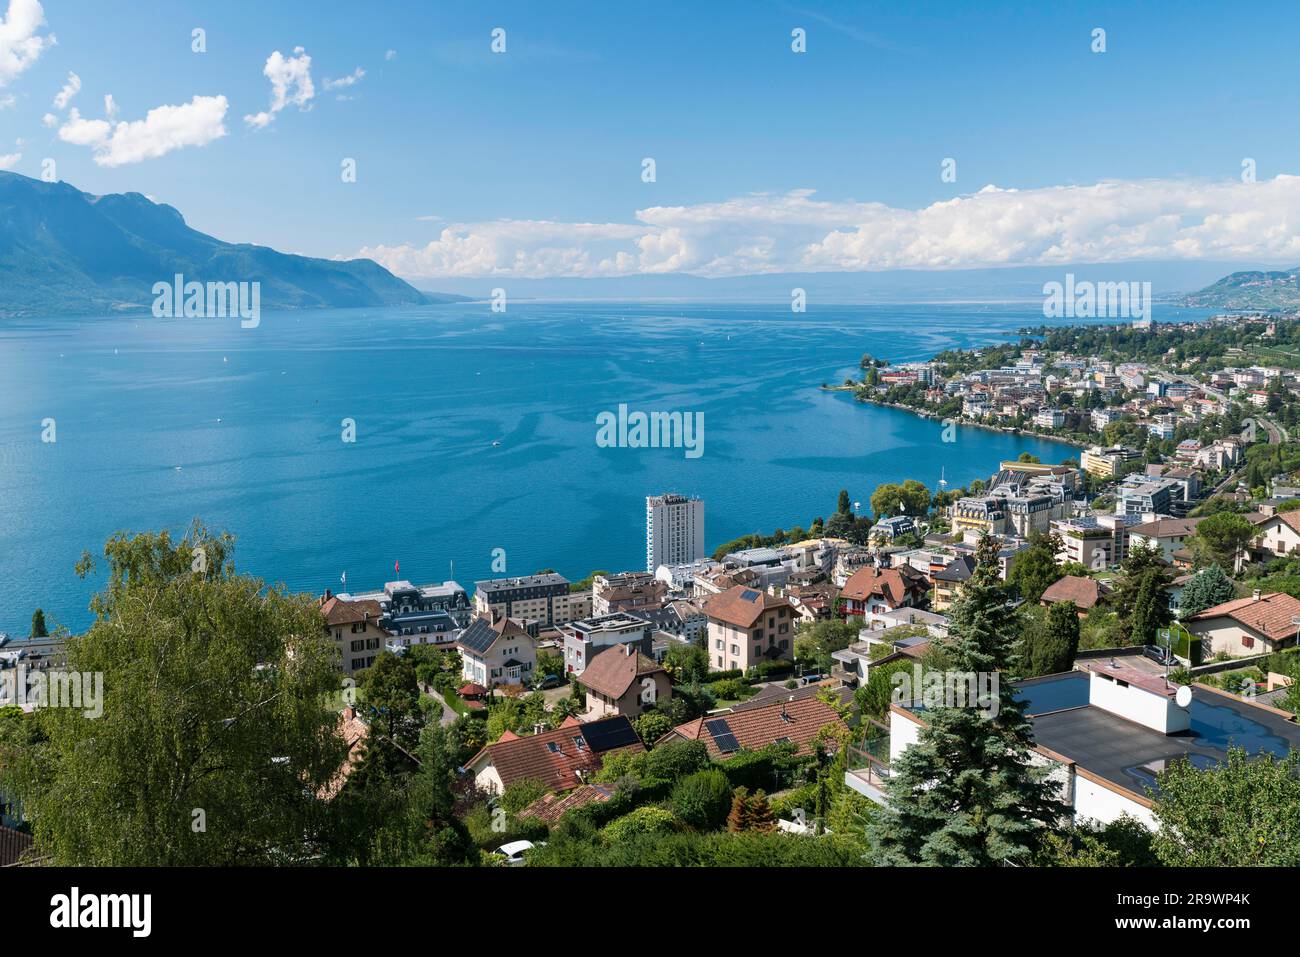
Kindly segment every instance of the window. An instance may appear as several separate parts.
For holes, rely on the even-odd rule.
[[[1254,638],[1248,635],[1243,635],[1241,641],[1242,648],[1253,648],[1255,643]]]
[[[365,640],[355,640],[350,643],[352,652],[360,652],[364,650]]]
[[[739,654],[739,650],[737,645],[733,644],[730,650],[732,655],[735,656]]]

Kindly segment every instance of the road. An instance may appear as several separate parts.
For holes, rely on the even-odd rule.
[[[445,727],[453,723],[458,716],[457,712],[451,708],[441,696],[432,687],[421,685],[422,690],[436,701],[442,707],[442,715],[440,720],[440,724]]]

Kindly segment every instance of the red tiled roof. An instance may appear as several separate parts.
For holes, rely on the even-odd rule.
[[[487,693],[487,689],[483,686],[474,682],[468,682],[457,688],[457,692],[461,697],[472,696],[480,696]]]
[[[1204,610],[1190,617],[1187,621],[1202,621],[1219,617],[1228,617],[1274,641],[1280,642],[1296,637],[1297,627],[1291,618],[1300,616],[1300,600],[1284,593],[1268,593],[1256,598],[1250,597],[1229,601]]]
[[[586,723],[563,724],[560,728],[529,736],[503,735],[498,741],[485,747],[466,764],[471,769],[485,759],[495,768],[504,788],[523,780],[536,780],[552,791],[566,791],[584,783],[580,775],[589,776],[600,769],[604,754],[622,751],[641,752],[644,748],[627,718],[619,716]],[[596,751],[587,737],[589,729],[600,725],[600,740],[608,740],[611,729],[617,736],[614,740],[628,740],[632,743]]]
[[[328,625],[332,626],[347,625],[372,620],[377,624],[382,616],[382,609],[378,602],[370,599],[351,601],[344,601],[333,595],[319,607]]]
[[[909,590],[909,582],[899,570],[891,568],[881,569],[871,566],[864,566],[856,571],[850,576],[841,592],[841,598],[857,601],[864,601],[874,596],[879,596],[894,608],[900,605],[906,600]]]
[[[578,678],[579,683],[592,690],[616,700],[620,699],[636,681],[642,677],[664,672],[664,668],[639,651],[629,655],[621,644],[602,650],[593,658]]]
[[[1041,600],[1044,604],[1048,604],[1071,601],[1081,610],[1088,610],[1095,606],[1100,599],[1109,593],[1109,589],[1096,580],[1081,576],[1067,575],[1056,581],[1043,592]]]
[[[347,745],[347,753],[342,764],[331,780],[318,791],[318,797],[324,800],[331,800],[341,792],[356,765],[361,761],[370,732],[370,728],[359,716],[355,708],[349,707],[344,709],[339,718],[339,730]]]
[[[22,858],[34,846],[34,838],[30,835],[8,827],[0,825],[0,867],[5,867],[17,864]]]
[[[724,754],[718,747],[708,727],[708,723],[720,718],[726,721],[742,750],[757,750],[785,738],[797,745],[799,754],[812,751],[812,743],[822,728],[830,726],[847,727],[836,711],[816,697],[808,697],[790,701],[779,701],[766,706],[711,714],[679,726],[659,740],[675,737],[703,741],[710,756],[716,758],[725,758],[732,752]]]
[[[614,793],[613,786],[585,784],[562,797],[552,793],[545,794],[519,812],[517,817],[522,818],[534,817],[549,824],[557,822],[567,811],[593,803],[604,803],[611,799]]]
[[[708,617],[742,628],[750,628],[767,611],[784,607],[792,607],[788,599],[771,595],[764,591],[737,585],[709,598],[704,609]]]

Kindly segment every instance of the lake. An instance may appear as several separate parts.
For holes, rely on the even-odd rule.
[[[776,305],[521,302],[496,315],[485,304],[267,314],[256,329],[241,329],[237,320],[134,317],[5,321],[0,334],[0,630],[25,636],[33,608],[44,607],[48,622],[79,630],[90,622],[86,602],[96,583],[77,580],[72,568],[84,549],[97,555],[114,530],[181,529],[194,517],[237,535],[236,567],[302,592],[338,588],[343,570],[352,591],[378,587],[395,575],[423,584],[453,576],[468,589],[491,573],[493,549],[504,549],[509,575],[551,568],[577,579],[593,569],[639,569],[644,563],[644,496],[672,490],[705,498],[707,548],[750,532],[802,525],[832,513],[841,487],[864,504],[879,483],[917,477],[933,489],[942,472],[953,487],[993,474],[999,461],[1026,451],[1055,462],[1076,452],[1064,444],[963,427],[955,443],[941,443],[939,423],[818,389],[855,373],[862,352],[897,361],[925,358],[944,348],[991,343],[1043,318],[1040,305],[813,306],[804,315]],[[703,454],[689,458],[682,448],[600,447],[595,419],[622,404],[633,410],[703,413]],[[345,441],[345,418],[355,422],[355,441]]]

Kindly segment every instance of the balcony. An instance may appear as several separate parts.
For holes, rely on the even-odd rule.
[[[862,742],[848,745],[848,769],[845,774],[845,785],[878,804],[886,805],[885,786],[890,776],[889,760],[890,734],[888,726],[870,719],[865,726],[866,735]]]

